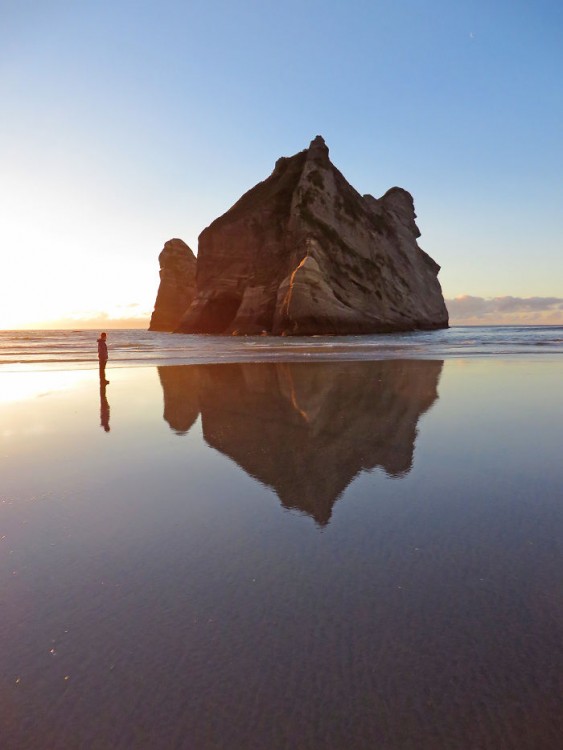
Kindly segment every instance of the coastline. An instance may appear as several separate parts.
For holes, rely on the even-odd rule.
[[[401,358],[406,359],[438,359],[483,357],[540,356],[544,354],[563,355],[563,326],[528,327],[508,326],[471,328],[455,327],[439,331],[422,331],[405,334],[384,334],[375,336],[287,337],[239,337],[157,333],[132,329],[116,330],[109,333],[109,368],[150,365],[210,364],[217,362],[288,361],[353,361]],[[95,342],[97,335],[92,331],[26,331],[22,332],[0,332],[0,371],[39,369],[86,369],[97,366]]]

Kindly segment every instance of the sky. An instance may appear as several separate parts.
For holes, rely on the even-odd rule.
[[[439,278],[454,322],[563,322],[563,3],[559,0],[333,0],[157,0],[0,0],[0,328],[145,326],[158,288],[158,255],[167,239],[181,237],[197,253],[197,235],[247,190],[270,174],[278,157],[302,151],[318,133],[326,139],[332,161],[358,191],[379,196],[395,184],[412,192],[422,235],[418,243],[442,266]]]

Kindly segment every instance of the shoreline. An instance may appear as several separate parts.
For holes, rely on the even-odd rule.
[[[532,728],[535,747],[557,747],[561,697],[553,689],[563,668],[557,592],[563,557],[563,507],[561,503],[561,357],[527,356],[416,358],[294,363],[280,362],[119,366],[107,371],[110,386],[101,387],[95,360],[90,367],[3,373],[1,451],[3,538],[0,543],[3,614],[5,698],[13,709],[0,726],[6,743],[14,747],[70,747],[158,747],[188,738],[194,747],[287,747],[275,730],[282,723],[296,743],[308,732],[310,748],[325,747],[327,735],[340,738],[336,747],[466,746],[468,725],[474,745],[519,747],[517,739]],[[524,710],[514,713],[514,694],[520,695]],[[134,732],[143,726],[143,742]]]
[[[390,359],[462,359],[524,356],[534,358],[563,354],[563,327],[503,328],[458,328],[395,335],[330,337],[224,337],[205,335],[175,335],[127,329],[110,333],[108,338],[109,356],[108,367],[171,366],[194,364],[237,363],[267,361],[292,362],[305,361],[370,361]],[[96,335],[89,331],[52,331],[47,333],[37,332],[29,336],[0,334],[0,371],[88,369],[97,367]]]
[[[227,358],[206,357],[186,359],[177,358],[134,360],[108,360],[107,371],[139,368],[191,366],[205,365],[206,366],[232,364],[267,364],[330,363],[394,361],[443,361],[456,360],[461,361],[496,360],[538,362],[550,361],[563,363],[562,353],[546,351],[532,352],[494,352],[474,351],[462,353],[442,352],[422,353],[401,351],[397,353],[377,356],[367,356],[354,353],[347,354],[313,353],[301,353],[292,355],[278,356],[273,354],[260,357],[252,356],[235,356]],[[98,360],[48,362],[44,361],[19,363],[0,363],[0,376],[4,373],[30,373],[98,370]]]

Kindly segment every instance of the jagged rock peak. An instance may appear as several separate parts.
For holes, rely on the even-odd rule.
[[[317,135],[311,142],[308,149],[308,154],[310,158],[320,158],[324,160],[329,158],[329,150],[326,144],[324,139],[321,135]]]
[[[275,163],[275,167],[271,177],[284,171],[288,164],[293,162],[298,163],[302,168],[307,160],[317,161],[320,163],[329,163],[329,150],[322,135],[317,135],[310,143],[308,148],[301,151],[291,157],[281,156]]]
[[[362,197],[375,212],[385,211],[392,214],[417,238],[421,236],[420,230],[416,224],[416,215],[414,207],[414,201],[412,195],[404,189],[399,187],[392,187],[378,200],[368,193]]]

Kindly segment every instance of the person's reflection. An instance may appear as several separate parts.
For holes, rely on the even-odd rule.
[[[100,424],[103,428],[105,432],[110,432],[110,426],[109,422],[110,418],[110,408],[108,400],[106,394],[106,389],[107,385],[105,379],[100,379]]]

